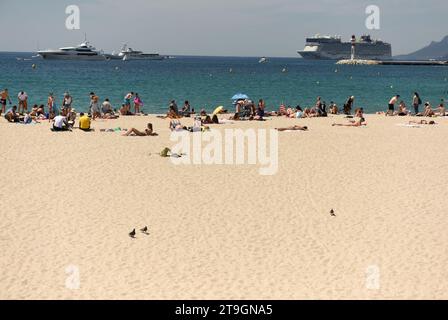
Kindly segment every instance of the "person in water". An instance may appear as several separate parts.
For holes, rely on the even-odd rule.
[[[149,123],[148,122],[147,127],[144,131],[140,131],[135,128],[133,128],[129,129],[126,133],[123,134],[123,136],[128,136],[132,135],[137,136],[157,136],[158,134],[153,131],[153,127],[151,123]]]

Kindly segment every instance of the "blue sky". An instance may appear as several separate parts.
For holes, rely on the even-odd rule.
[[[374,37],[392,43],[394,54],[408,53],[424,46],[433,40],[439,40],[448,34],[448,5],[446,0],[380,0],[376,1],[352,0],[316,0],[312,1],[290,0],[106,0],[38,0],[0,0],[0,24],[1,36],[0,51],[28,51],[72,45],[82,42],[85,33],[92,44],[108,52],[119,50],[123,43],[127,43],[135,49],[166,54],[256,56],[297,56],[296,51],[303,48],[306,36],[317,34],[337,34],[348,40],[351,34],[369,33]],[[374,4],[381,9],[381,29],[374,31],[365,28],[365,7]],[[81,30],[69,30],[65,29],[66,5],[79,5]]]

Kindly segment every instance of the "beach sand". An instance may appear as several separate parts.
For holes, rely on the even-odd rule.
[[[211,126],[215,128],[272,128],[297,124],[307,125],[311,131],[279,132],[279,171],[273,176],[260,176],[257,165],[174,165],[169,158],[159,157],[158,152],[175,144],[169,140],[168,121],[151,116],[130,117],[92,123],[97,132],[52,133],[47,122],[34,125],[14,125],[0,119],[1,178],[0,191],[0,299],[421,299],[448,299],[448,204],[447,191],[448,119],[436,119],[439,125],[416,128],[396,126],[410,118],[366,115],[368,126],[364,128],[332,127],[330,123],[347,121],[341,116],[300,120],[277,118],[263,122],[243,122]],[[99,128],[144,128],[147,122],[152,122],[159,137],[124,137],[117,133],[100,133]],[[128,232],[147,225],[151,235],[137,234],[136,239],[130,239]],[[185,125],[192,125],[192,119],[182,120]],[[337,216],[329,215],[332,208]]]

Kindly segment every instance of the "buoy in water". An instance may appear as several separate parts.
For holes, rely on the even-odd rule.
[[[36,64],[32,64],[32,68],[35,69],[37,67]]]

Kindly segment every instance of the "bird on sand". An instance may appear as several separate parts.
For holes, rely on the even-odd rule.
[[[140,229],[141,232],[147,234],[149,234],[148,229],[148,228],[146,225],[144,228]]]
[[[335,214],[333,209],[330,210],[330,215],[335,217],[337,215]]]
[[[135,228],[129,233],[129,235],[131,238],[135,238],[136,233]]]

